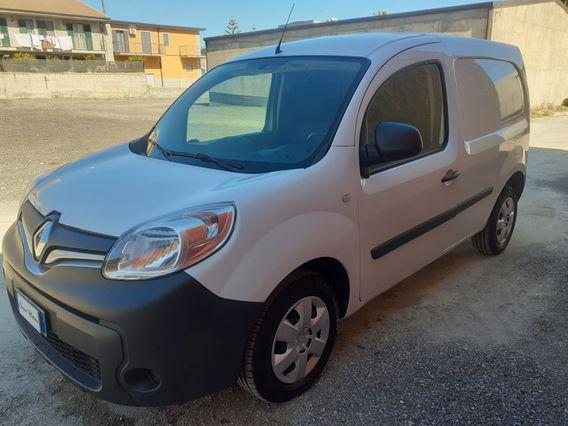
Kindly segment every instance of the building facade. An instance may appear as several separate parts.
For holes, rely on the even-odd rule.
[[[124,62],[142,62],[149,86],[162,87],[185,88],[200,77],[205,67],[205,58],[201,52],[200,28],[160,25],[132,22],[112,21],[102,13],[78,0],[0,0],[0,59],[86,59],[104,61],[109,65],[114,63],[121,66],[117,70],[142,69],[141,65]],[[16,61],[25,67],[23,61]]]
[[[113,61],[112,45],[108,44],[109,18],[96,10],[77,0],[61,0],[55,2],[36,0],[0,0],[0,57],[8,58],[20,55],[41,59],[57,58],[68,59],[82,59],[86,57],[109,61]]]
[[[111,28],[114,57],[117,62],[124,61],[143,61],[145,73],[151,86],[158,87],[184,88],[191,84],[201,76],[205,61],[205,57],[201,53],[200,28],[159,25],[133,22],[111,21]]]
[[[505,0],[414,12],[393,14],[345,20],[293,25],[288,28],[284,41],[290,41],[321,36],[368,32],[405,32],[438,33],[487,39],[517,45],[523,53],[526,67],[532,106],[536,107],[548,104],[558,105],[568,97],[568,8],[558,0]],[[233,57],[249,51],[276,44],[282,32],[282,27],[266,30],[231,35],[205,38],[208,64],[209,70]]]

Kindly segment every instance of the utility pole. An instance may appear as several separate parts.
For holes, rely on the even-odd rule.
[[[105,16],[106,14],[106,9],[105,0],[101,0],[102,7],[102,11]]]

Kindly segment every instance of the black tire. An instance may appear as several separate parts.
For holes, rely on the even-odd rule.
[[[485,228],[480,232],[472,237],[473,244],[482,255],[498,255],[504,251],[508,245],[513,234],[516,222],[518,210],[517,206],[518,202],[518,196],[517,194],[510,185],[507,184],[499,196],[494,206]],[[500,215],[501,208],[504,202],[508,198],[512,198],[514,205],[514,215],[512,219],[512,226],[505,240],[500,243],[498,240],[497,231],[497,226]]]
[[[271,402],[284,402],[292,399],[309,389],[316,381],[325,367],[333,346],[337,330],[338,310],[336,297],[323,275],[309,270],[300,270],[293,273],[286,278],[268,299],[248,338],[245,348],[243,363],[243,369],[238,381],[243,388],[257,398]],[[279,380],[272,369],[272,347],[274,338],[281,321],[298,301],[309,296],[315,296],[324,302],[329,313],[329,333],[326,345],[318,362],[311,372],[302,379],[292,384],[286,384]]]

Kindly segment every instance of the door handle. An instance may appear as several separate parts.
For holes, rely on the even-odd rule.
[[[441,180],[442,183],[447,183],[458,178],[460,176],[460,172],[457,170],[453,170],[451,168]]]

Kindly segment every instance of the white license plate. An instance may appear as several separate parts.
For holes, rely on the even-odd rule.
[[[15,291],[17,306],[19,314],[40,334],[47,335],[46,323],[45,318],[45,312],[41,309],[25,296],[17,291]]]

